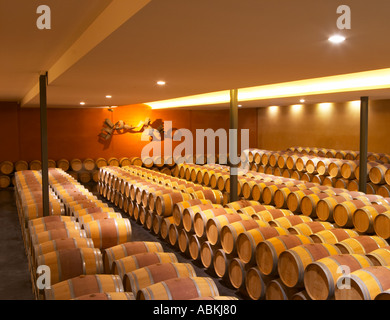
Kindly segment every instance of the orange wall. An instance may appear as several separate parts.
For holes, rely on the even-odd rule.
[[[141,141],[141,133],[132,133],[116,134],[108,141],[103,143],[99,140],[98,135],[103,127],[104,120],[108,118],[114,123],[120,119],[131,125],[135,125],[149,117],[152,122],[159,119],[172,122],[174,128],[185,128],[191,130],[194,136],[197,129],[208,129],[229,128],[229,110],[215,111],[164,110],[152,110],[148,107],[143,105],[134,105],[115,108],[113,112],[103,109],[84,108],[80,109],[48,109],[48,146],[49,158],[55,160],[62,158],[70,159],[77,158],[83,159],[90,157],[95,159],[99,157],[122,157],[139,156],[143,147],[148,143]],[[6,160],[15,161],[22,159],[28,161],[41,158],[40,139],[40,118],[39,109],[33,109],[19,108],[16,103],[0,103],[0,117],[2,124],[0,128],[1,140],[0,161]],[[255,147],[257,142],[256,110],[239,110],[240,128],[250,128],[250,139],[251,147]]]
[[[293,146],[328,148],[350,150],[359,150],[360,128],[360,105],[347,102],[346,103],[324,104],[308,104],[301,107],[285,106],[274,108],[258,108],[258,147],[270,150],[283,150]],[[390,153],[389,135],[390,131],[389,125],[390,121],[390,100],[369,101],[369,115],[368,148],[369,152]]]

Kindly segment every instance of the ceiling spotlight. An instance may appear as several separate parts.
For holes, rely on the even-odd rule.
[[[157,81],[157,85],[162,86],[163,86],[167,83],[165,81],[159,80],[161,81]]]
[[[241,104],[237,106],[241,108],[243,106]]]
[[[343,42],[347,39],[344,36],[340,35],[334,35],[330,37],[329,36],[328,40],[333,43],[336,44],[338,44]]]
[[[300,99],[300,103],[304,103],[305,101],[305,99]]]
[[[87,103],[83,102],[80,102],[80,105],[85,105]]]
[[[107,99],[111,99],[113,97],[111,95],[107,95],[105,96]]]

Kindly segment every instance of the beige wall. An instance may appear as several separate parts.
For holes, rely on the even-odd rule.
[[[360,124],[360,102],[355,103],[348,102],[344,103],[314,104],[307,104],[300,106],[287,106],[258,108],[258,148],[270,150],[283,150],[292,146],[315,147],[350,150],[359,150]],[[390,100],[369,101],[369,127],[368,148],[369,152],[390,153]]]

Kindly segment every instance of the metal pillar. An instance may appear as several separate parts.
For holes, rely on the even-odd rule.
[[[361,97],[360,116],[360,150],[359,154],[360,158],[359,169],[359,191],[366,193],[367,175],[367,164],[368,142],[368,105],[369,97]]]
[[[236,134],[229,135],[229,159],[232,154],[237,155],[238,145],[238,90],[233,88],[230,92],[230,129],[235,129]],[[230,202],[237,201],[238,199],[238,177],[237,170],[238,164],[233,164],[229,160],[230,172]]]
[[[47,71],[44,75],[40,75],[39,79],[40,97],[40,116],[41,138],[41,152],[42,174],[42,194],[43,212],[43,216],[49,216],[49,196],[48,161],[48,148],[47,125],[47,95],[46,91],[47,85]]]

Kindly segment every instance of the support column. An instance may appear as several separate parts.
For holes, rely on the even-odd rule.
[[[238,147],[238,90],[233,88],[230,92],[230,129],[236,134],[229,134],[229,158],[232,159],[233,157],[236,158]],[[238,164],[235,164],[229,161],[230,171],[230,202],[237,201],[238,199],[238,176],[237,172]]]
[[[360,150],[359,157],[360,155],[359,172],[359,191],[366,193],[367,175],[367,164],[368,142],[368,105],[369,97],[361,97],[360,116]]]
[[[49,196],[48,161],[48,148],[47,125],[47,95],[46,91],[47,85],[47,73],[43,74],[45,75],[40,75],[39,79],[40,97],[40,116],[41,138],[41,152],[42,174],[42,190],[43,216],[49,216]]]

